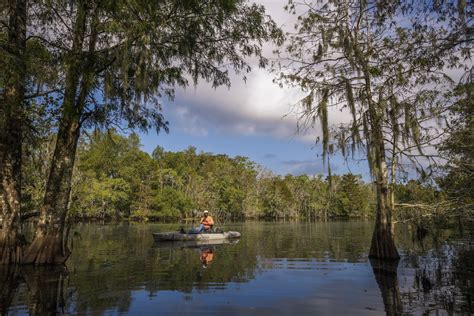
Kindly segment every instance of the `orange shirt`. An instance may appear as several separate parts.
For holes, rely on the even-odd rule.
[[[205,217],[201,218],[201,219],[200,223],[203,224],[206,230],[210,228],[213,224],[214,226],[214,222],[211,216],[209,216]]]

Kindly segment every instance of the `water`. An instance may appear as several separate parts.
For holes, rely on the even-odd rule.
[[[471,229],[430,229],[430,233],[422,241],[416,240],[414,231],[407,225],[397,227],[397,244],[402,256],[400,263],[390,265],[368,260],[367,256],[372,232],[372,222],[345,222],[285,223],[252,222],[228,225],[224,228],[243,232],[240,242],[212,246],[188,247],[184,245],[162,246],[153,243],[151,232],[177,230],[180,224],[112,224],[108,225],[84,224],[75,227],[73,254],[66,267],[44,268],[21,267],[8,270],[0,270],[0,311],[13,315],[28,314],[80,314],[103,315],[128,314],[168,314],[283,315],[361,315],[408,314],[445,315],[452,314],[467,315],[474,312],[474,247]]]

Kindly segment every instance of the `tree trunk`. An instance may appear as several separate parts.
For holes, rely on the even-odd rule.
[[[376,217],[374,230],[371,243],[371,247],[369,253],[369,258],[388,259],[398,259],[399,255],[394,242],[394,235],[392,229],[392,224],[391,205],[389,197],[388,178],[388,172],[385,157],[385,152],[382,129],[376,117],[373,127],[373,142],[375,157],[373,169],[376,177],[377,202]]]
[[[65,287],[65,280],[68,274],[66,267],[62,265],[58,266],[50,267],[43,267],[25,266],[21,267],[21,274],[25,281],[28,289],[28,309],[30,315],[55,315],[64,314],[65,312],[64,308],[66,304]]]
[[[395,196],[396,176],[396,172],[395,167],[397,156],[396,158],[395,151],[395,142],[394,145],[391,166],[391,174],[390,195],[390,208],[392,215],[395,213]],[[395,224],[393,221],[391,224],[391,230],[392,234],[395,234]]]
[[[71,187],[71,183],[78,140],[80,133],[80,124],[78,115],[71,115],[66,111],[61,118],[61,125],[59,129],[48,180],[45,190],[45,194],[42,206],[40,212],[40,216],[34,240],[28,248],[25,254],[24,263],[45,264],[51,264],[64,263],[70,255],[70,252],[66,245],[66,241],[64,238],[65,224]]]
[[[45,190],[45,194],[34,239],[25,253],[23,263],[31,264],[55,264],[64,263],[70,255],[65,234],[66,219],[71,188],[72,178],[77,146],[80,133],[82,112],[92,84],[92,62],[90,54],[84,54],[82,48],[86,31],[87,16],[89,11],[88,1],[79,1],[78,10],[75,23],[73,48],[67,62],[69,66],[66,76],[66,85],[61,119],[47,184]],[[89,51],[95,49],[96,32],[92,31],[89,43]]]
[[[26,70],[25,58],[26,40],[26,26],[27,0],[10,1],[9,12],[8,39],[6,51],[7,58],[4,76],[5,84],[0,102],[0,127],[1,131],[0,146],[0,168],[2,192],[2,228],[0,232],[0,264],[20,263],[22,255],[23,240],[19,232],[20,224],[21,188],[22,133]]]
[[[376,179],[377,200],[376,217],[374,230],[369,253],[369,258],[387,259],[391,260],[398,259],[399,255],[395,245],[394,236],[392,229],[392,224],[391,205],[389,196],[388,177],[388,171],[386,161],[384,138],[382,127],[382,116],[385,109],[376,107],[381,106],[373,101],[372,96],[370,77],[370,73],[368,69],[368,63],[366,63],[364,68],[365,86],[371,129],[370,145],[367,151],[369,164],[372,164],[372,172]]]
[[[395,209],[395,195],[396,175],[396,164],[397,160],[396,149],[396,144],[397,140],[396,137],[393,137],[392,142],[393,142],[392,149],[391,170],[391,176],[390,197],[391,209],[393,213]]]

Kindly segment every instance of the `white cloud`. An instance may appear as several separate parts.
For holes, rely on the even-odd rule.
[[[231,76],[232,88],[222,87],[215,89],[208,83],[200,82],[196,87],[178,91],[174,103],[170,106],[172,118],[176,121],[172,127],[177,128],[191,135],[204,136],[208,135],[210,129],[215,129],[221,132],[242,135],[263,135],[283,139],[294,139],[309,143],[314,143],[317,137],[321,135],[319,121],[314,127],[304,131],[297,131],[299,110],[296,104],[304,95],[299,89],[286,87],[282,88],[272,82],[276,75],[265,69],[261,69],[255,64],[251,73],[247,74],[247,82],[243,81],[241,76],[235,74]],[[290,30],[297,19],[284,10],[285,1],[259,0],[254,2],[265,5],[268,14],[281,26],[286,30]],[[341,112],[335,108],[329,110],[330,125],[348,121],[350,117],[349,113]],[[273,49],[270,45],[266,45],[264,50],[269,58]]]
[[[232,87],[229,89],[225,87],[213,88],[208,84],[200,83],[196,88],[179,91],[174,102],[172,113],[176,120],[177,128],[194,135],[207,136],[209,128],[240,135],[267,135],[283,139],[293,138],[301,141],[313,143],[320,134],[320,127],[319,122],[311,129],[297,133],[298,109],[295,105],[304,95],[299,89],[286,87],[281,88],[273,82],[274,75],[263,69],[254,69],[249,75],[246,83],[237,76],[233,76]],[[350,116],[346,113],[334,108],[329,110],[330,124],[336,124],[347,121]]]
[[[303,175],[301,174],[314,175],[323,174],[327,172],[327,166],[324,165],[321,159],[317,159],[315,160],[293,160],[283,161],[283,164],[289,168],[288,172],[294,175]],[[337,171],[338,167],[336,166],[332,166],[333,171]]]
[[[228,90],[225,86],[214,89],[208,84],[200,83],[196,88],[178,92],[173,106],[179,129],[192,131],[213,128],[222,131],[245,135],[263,134],[283,138],[290,137],[295,134],[297,115],[291,111],[292,106],[301,98],[301,93],[296,89],[282,89],[272,82],[273,75],[262,69],[256,69],[249,75],[246,83],[237,76],[233,76],[232,87]]]

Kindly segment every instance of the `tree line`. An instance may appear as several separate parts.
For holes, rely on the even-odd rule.
[[[194,146],[179,152],[169,152],[158,146],[151,155],[140,149],[140,141],[136,133],[125,137],[112,130],[101,132],[96,130],[80,139],[76,168],[74,172],[69,214],[71,220],[86,219],[178,220],[200,216],[203,209],[208,209],[219,221],[238,220],[254,218],[278,219],[291,218],[367,217],[373,214],[374,196],[372,185],[363,182],[360,176],[349,174],[332,176],[330,181],[321,175],[313,176],[304,175],[296,176],[291,175],[281,176],[275,174],[245,157],[238,156],[233,158],[226,155],[198,152]],[[41,200],[41,190],[44,177],[26,173],[23,178],[30,179],[28,186],[23,188],[24,192],[30,192],[30,196],[25,196],[25,202],[33,211]],[[39,170],[39,166],[28,168],[28,170]]]
[[[139,137],[133,133],[127,136],[122,135],[113,129],[104,131],[96,130],[84,134],[79,141],[76,168],[74,172],[70,204],[69,220],[133,220],[172,221],[197,218],[205,208],[220,222],[248,219],[307,219],[360,218],[373,217],[375,207],[375,188],[373,183],[363,181],[360,175],[349,174],[325,176],[321,175],[278,175],[242,156],[230,157],[226,155],[199,152],[193,147],[177,152],[169,152],[158,146],[151,154],[142,151]],[[29,160],[25,165],[23,192],[27,192],[24,197],[25,206],[24,213],[34,212],[40,205],[45,176],[37,173],[41,169],[44,173],[49,168],[42,166],[44,160]],[[396,202],[414,204],[439,202],[447,196],[434,187],[416,180],[412,180],[396,185]],[[44,144],[37,148],[37,156],[44,157],[51,145]]]

